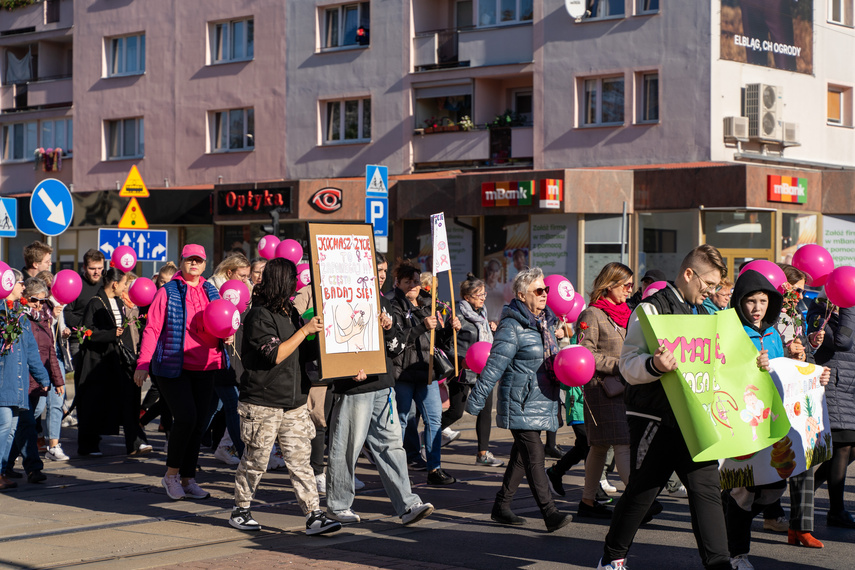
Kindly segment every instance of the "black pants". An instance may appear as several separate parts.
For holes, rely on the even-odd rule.
[[[209,418],[208,411],[213,392],[213,371],[195,371],[183,370],[178,378],[157,378],[161,394],[173,415],[173,424],[168,439],[167,468],[178,468],[181,478],[195,478],[202,433]]]
[[[706,569],[731,570],[724,514],[722,506],[719,474],[717,461],[694,462],[689,452],[679,428],[662,426],[657,422],[635,416],[628,416],[631,441],[631,472],[629,482],[614,511],[610,528],[605,541],[603,563],[625,558],[637,531],[648,510],[675,470],[687,489],[693,530],[701,559]]]
[[[505,510],[509,509],[514,495],[522,481],[523,475],[527,478],[529,486],[544,519],[558,511],[550,494],[549,486],[544,467],[544,448],[541,438],[541,432],[533,430],[511,430],[514,441],[510,454],[509,462],[503,478],[502,486],[496,497],[496,505]]]
[[[446,383],[449,399],[449,408],[442,413],[441,430],[451,426],[463,416],[467,399],[473,386],[451,380]],[[491,392],[485,401],[484,407],[476,418],[476,434],[478,445],[478,451],[488,451],[492,424],[493,392]]]
[[[575,441],[574,446],[570,451],[566,452],[563,456],[552,468],[553,473],[563,476],[572,467],[587,457],[590,448],[588,443],[586,431],[584,424],[574,424],[571,426],[575,435]]]
[[[849,465],[855,458],[855,445],[848,443],[833,443],[833,453],[831,459],[821,464],[816,470],[814,484],[816,490],[827,480],[830,507],[828,512],[836,514],[842,513],[845,509],[844,504],[844,494],[846,474]]]
[[[142,405],[147,410],[140,419],[139,422],[143,427],[159,416],[160,418],[160,424],[167,433],[172,429],[172,415],[166,402],[162,396],[158,387],[156,378],[150,375],[151,382],[151,386]],[[156,400],[147,406],[145,401],[150,401],[148,397],[154,391]]]
[[[760,513],[779,500],[787,486],[784,480],[775,483],[739,489],[741,497],[747,509],[742,508],[737,502],[732,494],[738,490],[727,490],[722,494],[726,520],[728,548],[732,557],[749,553],[750,549],[752,520]],[[750,506],[746,503],[750,502]]]
[[[328,427],[316,427],[316,434],[311,443],[311,454],[310,461],[315,477],[324,473],[325,464],[324,457],[324,452]],[[327,426],[329,426],[334,399],[334,395],[330,386],[328,387],[324,402],[324,416],[327,421]]]

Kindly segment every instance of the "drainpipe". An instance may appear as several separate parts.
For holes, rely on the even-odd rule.
[[[628,225],[627,203],[628,202],[624,201],[622,210],[621,231],[621,261],[625,266],[627,263],[627,251],[627,238],[626,234]]]

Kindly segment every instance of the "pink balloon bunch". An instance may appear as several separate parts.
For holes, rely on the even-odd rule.
[[[133,282],[128,291],[128,295],[132,303],[139,307],[144,307],[150,305],[154,298],[157,291],[157,287],[151,279],[144,277],[140,277]]]
[[[577,292],[574,294],[573,305],[569,312],[565,313],[562,317],[565,322],[571,323],[575,323],[582,311],[586,308],[586,304],[582,295]]]
[[[308,263],[302,263],[297,265],[297,282],[296,289],[298,291],[304,287],[309,285],[311,281],[310,267]]]
[[[4,299],[11,294],[16,284],[15,276],[13,270],[4,262],[0,261],[0,299]]]
[[[276,257],[276,249],[280,242],[280,241],[276,236],[270,235],[266,235],[259,240],[258,247],[258,252],[261,257],[269,260]]]
[[[787,279],[782,269],[776,264],[770,261],[761,259],[752,261],[745,265],[740,273],[740,277],[746,270],[753,270],[763,275],[779,292],[784,293],[784,284],[787,283]]]
[[[483,341],[479,341],[470,346],[465,356],[465,360],[467,367],[477,374],[481,373],[486,365],[488,358],[489,358],[492,345],[490,342]]]
[[[830,302],[839,307],[844,308],[849,308],[855,306],[855,267],[847,266],[842,266],[834,269],[828,277],[825,286],[825,292]]]
[[[237,309],[241,313],[245,310],[250,300],[249,290],[246,284],[242,281],[238,279],[229,279],[221,287],[219,291],[222,298],[231,302]]]
[[[125,245],[119,245],[113,252],[111,258],[111,264],[117,268],[124,272],[128,272],[134,269],[137,263],[137,256],[135,251],[132,247]]]
[[[642,295],[642,299],[645,299],[651,295],[661,290],[666,288],[668,284],[666,281],[657,281],[652,283],[646,288],[644,290]]]
[[[241,324],[240,319],[240,314],[234,304],[225,299],[216,299],[208,304],[203,314],[203,322],[208,333],[218,338],[224,339],[232,335],[237,331]]]
[[[793,256],[792,261],[792,265],[808,275],[807,284],[814,287],[820,287],[826,284],[831,273],[834,269],[834,262],[829,252],[821,246],[814,244],[807,244],[798,249]]]
[[[291,239],[282,240],[276,247],[275,252],[275,257],[287,259],[298,265],[303,255],[303,249],[298,241]]]
[[[573,309],[575,291],[573,285],[566,277],[557,274],[547,276],[544,280],[545,285],[549,287],[550,291],[547,295],[547,306],[557,315],[562,315],[566,314]]]
[[[82,290],[82,281],[80,275],[72,270],[66,269],[58,272],[55,277],[51,290],[53,297],[61,304],[65,305],[77,299]]]
[[[593,378],[595,371],[595,363],[593,354],[586,348],[580,345],[570,345],[559,351],[555,356],[553,364],[553,369],[558,380],[566,386],[577,387],[584,385]]]

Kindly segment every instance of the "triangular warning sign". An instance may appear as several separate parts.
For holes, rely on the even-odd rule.
[[[368,188],[367,187],[367,192],[376,193],[380,193],[387,194],[388,192],[383,182],[383,178],[380,172],[379,168],[375,169],[375,170]]]
[[[136,198],[132,198],[125,210],[119,222],[118,227],[121,229],[148,229],[148,224],[142,212],[139,204]]]
[[[125,182],[120,191],[120,196],[125,197],[149,197],[150,194],[135,164],[133,165]]]

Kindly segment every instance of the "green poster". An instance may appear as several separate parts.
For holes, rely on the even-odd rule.
[[[678,369],[663,376],[661,381],[689,450],[695,461],[717,460],[751,454],[774,444],[788,433],[790,424],[779,393],[769,373],[758,369],[756,363],[758,351],[744,330],[733,309],[710,315],[647,315],[641,310],[637,311],[651,355],[661,344],[672,351],[677,361]]]

